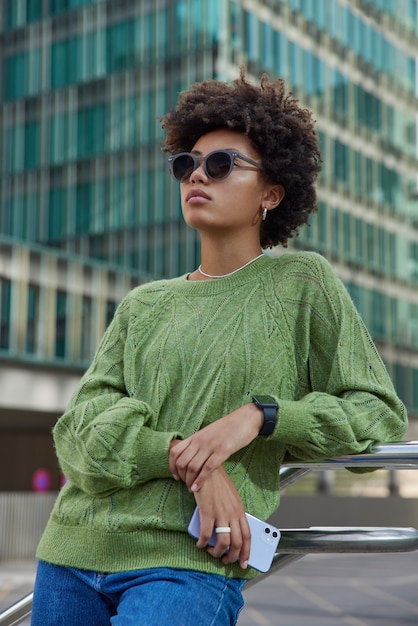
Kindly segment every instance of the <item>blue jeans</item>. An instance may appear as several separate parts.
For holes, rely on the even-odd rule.
[[[229,579],[219,575],[169,568],[137,570],[113,574],[105,574],[54,565],[39,561],[35,586],[31,626],[138,626],[228,626],[236,624],[239,613],[244,604],[241,592],[246,582],[242,579]]]

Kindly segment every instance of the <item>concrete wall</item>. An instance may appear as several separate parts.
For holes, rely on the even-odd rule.
[[[360,497],[346,497],[327,495],[292,496],[284,494],[281,499],[280,507],[272,517],[273,523],[280,528],[302,528],[312,526],[373,526],[418,527],[418,499],[393,496],[382,498]]]
[[[337,497],[325,495],[316,496],[283,496],[281,505],[278,510],[272,517],[273,523],[280,528],[303,528],[311,526],[377,526],[418,527],[418,499],[396,497],[376,498]],[[34,559],[36,547],[49,516],[56,496],[56,492],[46,494],[24,493],[0,493],[0,560],[17,559]]]

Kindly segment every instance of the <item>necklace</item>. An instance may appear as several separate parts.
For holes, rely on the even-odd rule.
[[[264,253],[261,253],[261,254],[254,258],[249,261],[242,266],[226,274],[222,275],[212,275],[205,273],[202,269],[200,264],[198,268],[199,273],[208,278],[213,279],[218,279],[227,277],[232,275],[238,272],[257,260],[263,256],[264,256]]]

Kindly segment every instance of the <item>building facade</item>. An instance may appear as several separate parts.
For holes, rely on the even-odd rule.
[[[372,335],[412,418],[418,415],[418,84],[418,0],[69,0],[0,0],[0,419],[2,458],[22,469],[12,488],[29,488],[28,477],[41,461],[12,461],[13,443],[30,449],[30,433],[39,432],[49,439],[49,428],[64,407],[75,380],[86,367],[117,302],[132,285],[154,277],[170,277],[195,269],[200,252],[196,235],[183,225],[177,185],[168,176],[159,119],[177,100],[178,92],[204,78],[234,79],[242,62],[255,81],[263,71],[283,78],[302,104],[314,111],[325,163],[318,183],[319,211],[289,249],[307,248],[322,252],[332,263],[349,290]]]

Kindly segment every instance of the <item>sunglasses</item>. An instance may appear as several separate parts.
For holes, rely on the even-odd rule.
[[[187,182],[194,171],[202,164],[206,176],[210,179],[218,181],[226,179],[231,173],[235,163],[235,159],[238,158],[252,165],[258,169],[263,170],[263,166],[255,161],[237,151],[226,149],[224,150],[218,150],[211,152],[204,157],[199,156],[186,152],[171,156],[168,159],[170,170],[175,179],[180,182]],[[241,169],[254,169],[242,167]]]

